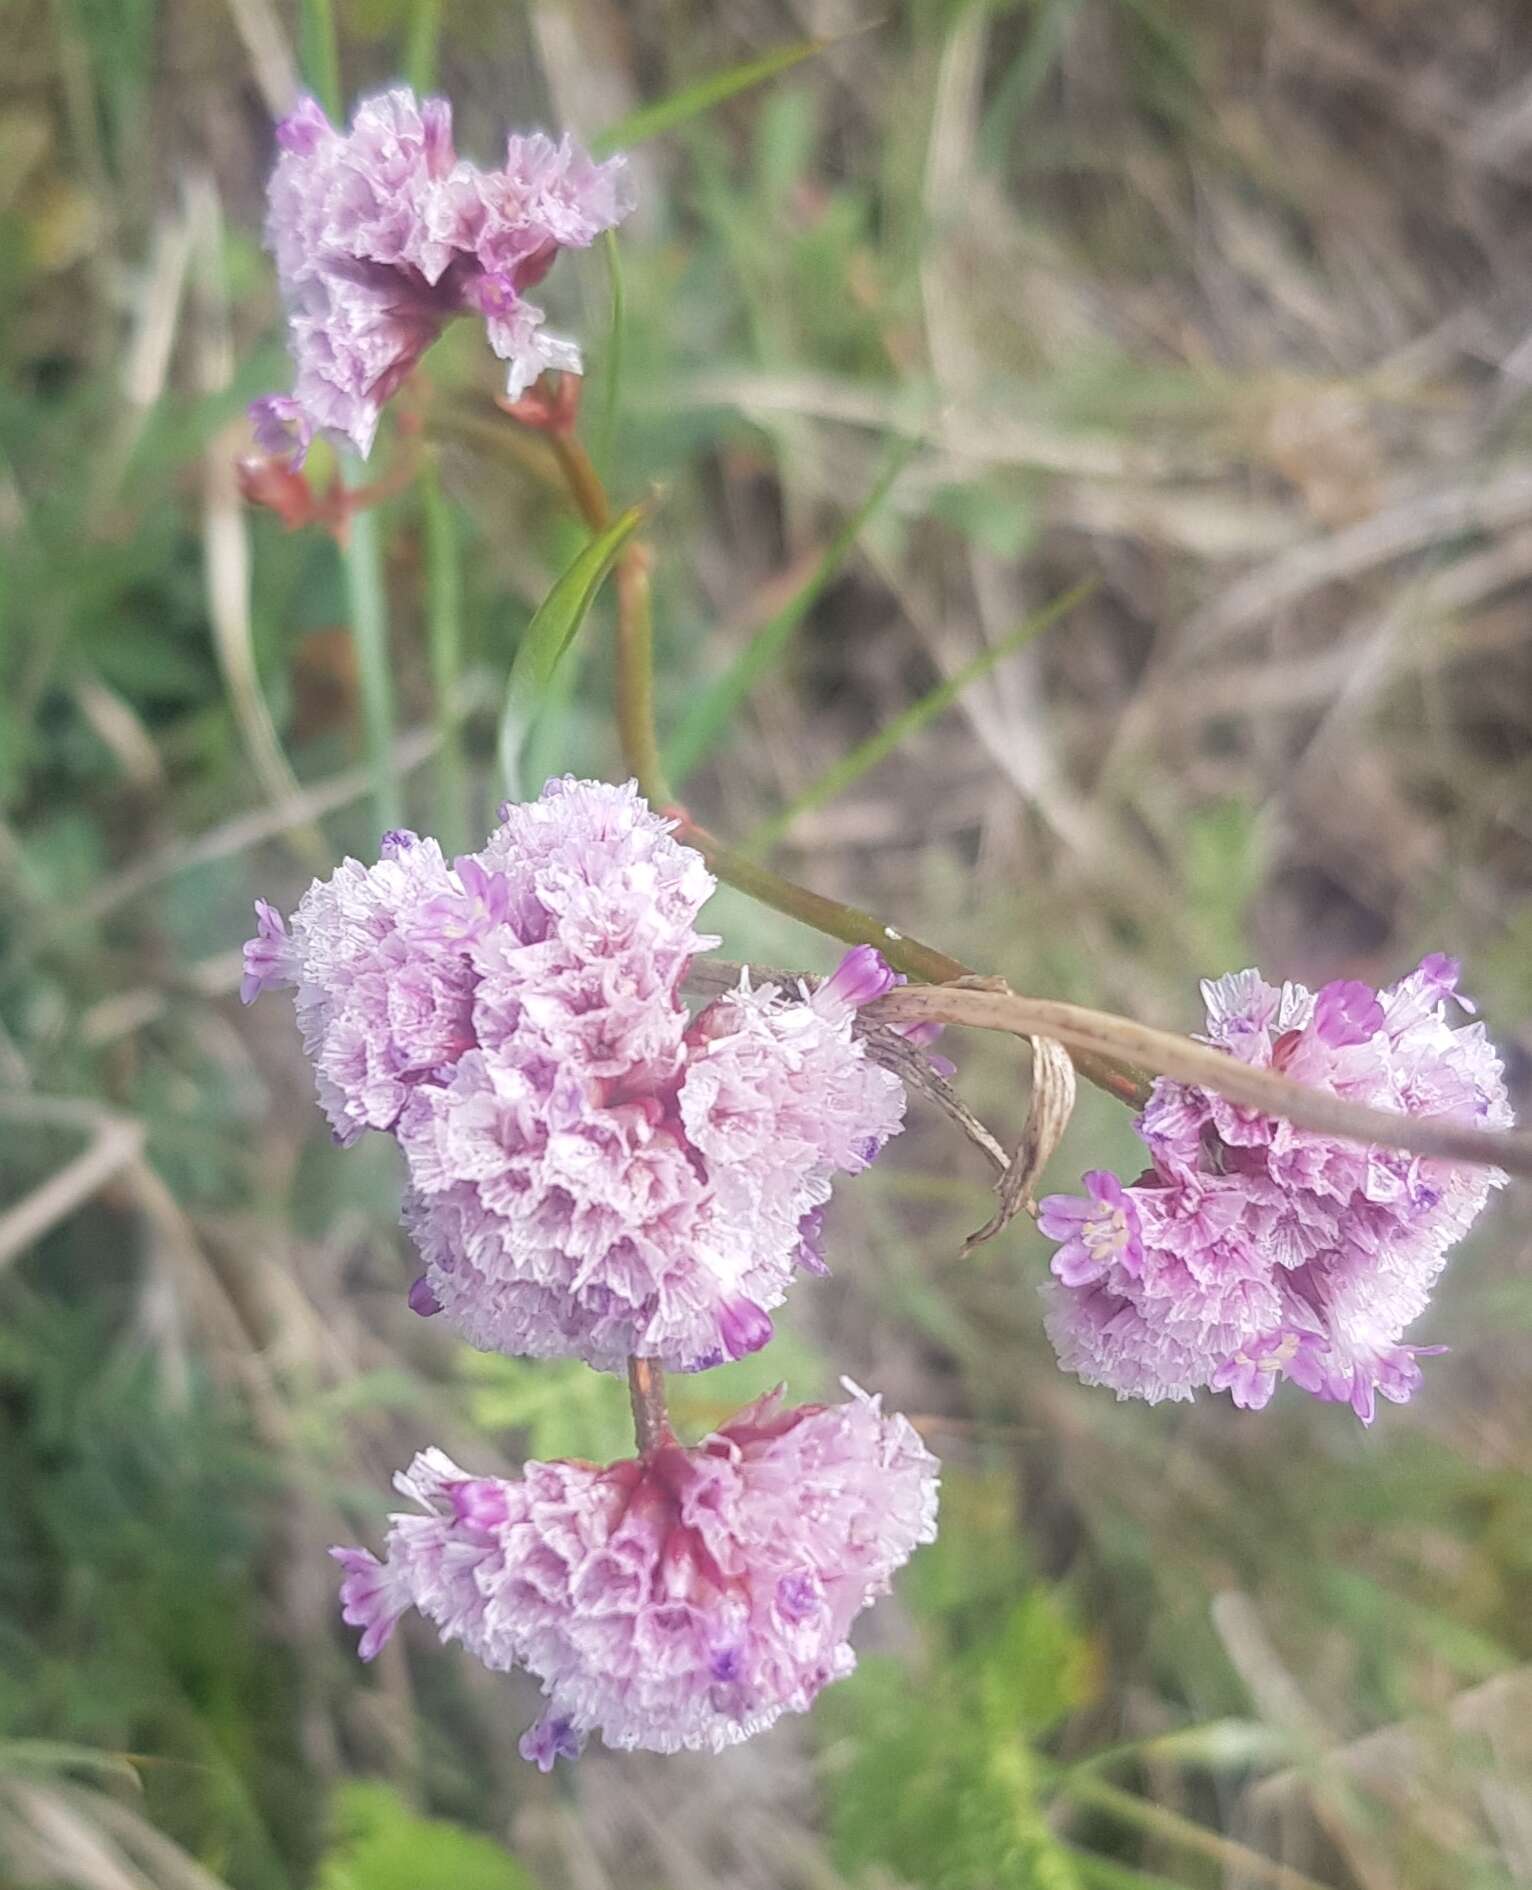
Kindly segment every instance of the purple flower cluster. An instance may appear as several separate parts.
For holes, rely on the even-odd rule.
[[[621,157],[597,165],[567,134],[557,145],[543,134],[509,136],[504,167],[490,172],[456,156],[449,103],[398,88],[359,104],[349,133],[338,132],[311,98],[277,126],[280,154],[269,186],[267,232],[289,313],[290,343],[297,370],[293,395],[265,397],[251,409],[263,449],[290,454],[298,465],[316,431],[348,439],[364,457],[369,452],[382,409],[450,318],[464,313],[482,317],[493,352],[507,363],[508,395],[515,399],[547,368],[580,372],[579,348],[542,332],[543,312],[525,299],[563,248],[586,247],[633,208],[630,181]]]
[[[697,852],[678,844],[633,788],[567,780],[551,782],[538,802],[502,809],[502,824],[481,852],[448,863],[434,841],[390,833],[374,867],[350,860],[305,895],[289,926],[264,902],[246,956],[245,1000],[272,984],[290,984],[324,1112],[342,1145],[373,1128],[396,1137],[409,1170],[404,1216],[425,1264],[410,1300],[419,1312],[443,1311],[474,1346],[517,1355],[577,1357],[616,1370],[633,1354],[692,1371],[759,1349],[797,1267],[823,1272],[817,1233],[833,1175],[864,1169],[902,1122],[905,1094],[897,1078],[867,1059],[851,1028],[855,1010],[894,981],[877,954],[861,947],[813,995],[738,987],[691,1017],[678,991],[691,957],[719,942],[694,928],[715,883]]]
[[[1207,1089],[1160,1079],[1138,1123],[1151,1165],[1132,1186],[1103,1171],[1085,1176],[1086,1196],[1053,1196],[1042,1202],[1038,1225],[1060,1245],[1045,1292],[1047,1328],[1064,1368],[1125,1398],[1190,1399],[1197,1388],[1228,1391],[1240,1407],[1261,1408],[1284,1377],[1323,1400],[1349,1403],[1363,1422],[1372,1422],[1377,1394],[1403,1403],[1421,1381],[1417,1357],[1442,1349],[1403,1344],[1447,1258],[1504,1177],[1496,1171],[1339,1140],[1228,1102]],[[1275,989],[1251,969],[1204,985],[1208,1041],[1249,1064],[1374,1107],[1497,1128],[1512,1121],[1500,1064],[1480,1025],[1453,1028],[1446,1018],[1459,973],[1456,961],[1435,954],[1396,986],[1380,991],[1352,980],[1326,985],[1316,995],[1293,983]]]
[[[521,1740],[522,1755],[549,1771],[558,1756],[575,1757],[592,1731],[617,1748],[719,1750],[809,1706],[820,1689],[855,1667],[847,1630],[919,1544],[935,1539],[937,1465],[909,1425],[848,1383],[849,1403],[784,1409],[776,1392],[749,1406],[694,1449],[669,1441],[644,1458],[602,1467],[580,1462],[527,1463],[519,1481],[468,1477],[437,1450],[421,1454],[395,1484],[422,1512],[393,1516],[383,1562],[362,1549],[340,1549],[344,1619],[362,1630],[361,1655],[372,1659],[411,1605],[494,1670],[525,1669],[542,1681],[547,1710]]]

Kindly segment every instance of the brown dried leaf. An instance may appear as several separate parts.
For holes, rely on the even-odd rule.
[[[1032,1088],[1027,1117],[1018,1147],[995,1185],[1000,1204],[989,1221],[965,1240],[963,1251],[965,1255],[1000,1232],[1024,1208],[1035,1216],[1036,1204],[1031,1191],[1036,1180],[1059,1145],[1072,1114],[1076,1092],[1074,1065],[1069,1053],[1059,1041],[1041,1035],[1030,1038],[1033,1059]]]
[[[859,1017],[855,1034],[863,1040],[869,1059],[899,1076],[906,1086],[934,1104],[995,1167],[1002,1180],[1010,1165],[1004,1146],[974,1114],[948,1082],[931,1068],[929,1052],[910,1043],[908,1039],[887,1027],[867,1023]]]

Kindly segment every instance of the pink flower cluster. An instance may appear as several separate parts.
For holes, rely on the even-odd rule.
[[[456,156],[449,103],[398,88],[359,104],[349,133],[338,132],[311,98],[278,125],[280,154],[269,186],[267,232],[289,313],[290,342],[297,370],[293,395],[265,397],[251,410],[262,447],[300,462],[316,431],[348,439],[364,457],[370,450],[382,409],[450,318],[464,313],[482,317],[493,351],[507,363],[508,395],[514,399],[547,368],[580,372],[577,346],[542,332],[543,312],[525,299],[563,248],[586,247],[632,209],[631,184],[621,157],[597,165],[568,135],[558,145],[543,134],[509,136],[504,167],[488,172]]]
[[[307,892],[289,925],[267,905],[258,906],[259,932],[246,948],[245,1000],[272,984],[291,984],[321,1103],[342,1145],[373,1128],[396,1137],[409,1170],[404,1216],[425,1264],[410,1301],[421,1312],[443,1311],[474,1346],[519,1355],[576,1357],[616,1370],[633,1354],[691,1371],[759,1349],[797,1267],[823,1272],[817,1229],[834,1174],[864,1169],[902,1122],[905,1092],[896,1077],[868,1060],[851,1030],[855,1008],[891,987],[894,974],[866,947],[810,995],[741,986],[691,1016],[678,989],[693,954],[717,944],[694,925],[715,884],[698,853],[679,844],[631,786],[552,781],[539,801],[502,809],[502,824],[481,852],[448,863],[435,842],[391,833],[374,867],[350,860]]]
[[[1403,1344],[1447,1258],[1504,1177],[1499,1172],[1335,1139],[1238,1106],[1203,1088],[1159,1080],[1138,1123],[1151,1165],[1130,1187],[1103,1171],[1085,1176],[1086,1196],[1053,1196],[1042,1202],[1038,1225],[1060,1245],[1045,1293],[1047,1326],[1063,1367],[1126,1398],[1189,1399],[1198,1387],[1229,1391],[1238,1406],[1261,1408],[1284,1377],[1321,1399],[1349,1403],[1363,1422],[1372,1422],[1377,1394],[1403,1403],[1421,1381],[1417,1357],[1442,1349]],[[1312,993],[1295,983],[1274,988],[1251,969],[1204,985],[1209,1041],[1247,1063],[1363,1104],[1494,1128],[1512,1121],[1500,1064],[1480,1025],[1453,1028],[1446,1015],[1460,972],[1455,961],[1435,954],[1397,985],[1381,991],[1347,980]]]
[[[362,1549],[340,1549],[344,1618],[362,1630],[361,1655],[372,1659],[411,1605],[495,1671],[521,1667],[542,1681],[547,1710],[520,1742],[523,1755],[548,1771],[558,1756],[575,1757],[592,1731],[618,1748],[719,1750],[809,1706],[821,1688],[854,1668],[847,1630],[919,1544],[935,1539],[938,1466],[909,1425],[848,1383],[849,1403],[783,1410],[777,1392],[748,1407],[694,1449],[668,1441],[644,1458],[602,1467],[580,1462],[527,1463],[519,1481],[468,1477],[438,1451],[424,1452],[395,1483],[423,1512],[393,1516],[383,1562]]]

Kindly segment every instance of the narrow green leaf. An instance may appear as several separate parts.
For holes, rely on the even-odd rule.
[[[679,787],[710,752],[728,726],[742,701],[769,668],[780,660],[812,606],[843,565],[865,525],[881,507],[899,474],[920,442],[901,442],[893,449],[871,491],[831,541],[811,575],[788,602],[758,630],[727,670],[699,695],[666,749],[667,773]]]
[[[520,761],[526,738],[548,683],[581,626],[595,596],[621,550],[643,520],[647,508],[637,504],[623,513],[604,531],[589,541],[565,570],[531,620],[517,648],[508,679],[499,732],[499,758],[506,791],[514,797],[520,790]]]
[[[1111,1785],[1091,1775],[1075,1773],[1058,1781],[1063,1795],[1139,1831],[1168,1846],[1211,1859],[1222,1868],[1241,1871],[1248,1881],[1272,1884],[1275,1890],[1327,1890],[1316,1880],[1166,1806]]]
[[[343,111],[337,33],[330,0],[301,0],[299,28],[299,62],[305,85],[332,120],[339,121]]]
[[[1069,33],[1083,0],[1043,0],[1012,62],[1002,78],[985,113],[979,136],[979,153],[985,170],[996,169],[1004,162],[1011,136],[1047,83],[1068,42]]]
[[[319,1862],[315,1876],[316,1890],[534,1890],[534,1880],[520,1862],[491,1837],[446,1820],[420,1816],[385,1784],[354,1780],[338,1788],[335,1804],[335,1841]]]
[[[596,136],[591,145],[597,157],[628,148],[674,129],[736,95],[781,74],[839,42],[835,39],[810,38],[775,49],[770,53],[710,75],[650,105],[639,108]]]
[[[747,845],[752,849],[764,848],[781,837],[801,814],[836,798],[925,724],[948,708],[971,684],[1066,615],[1096,588],[1088,579],[1019,625],[1013,632],[975,658],[833,764],[782,811],[755,831]]]
[[[1089,1852],[1068,1844],[1063,1844],[1062,1849],[1069,1858],[1086,1890],[1188,1890],[1184,1880],[1149,1871]]]

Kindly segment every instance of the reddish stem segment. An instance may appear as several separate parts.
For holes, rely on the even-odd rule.
[[[640,1457],[646,1458],[675,1439],[669,1420],[664,1387],[664,1371],[651,1359],[629,1357],[628,1378],[636,1441]]]

